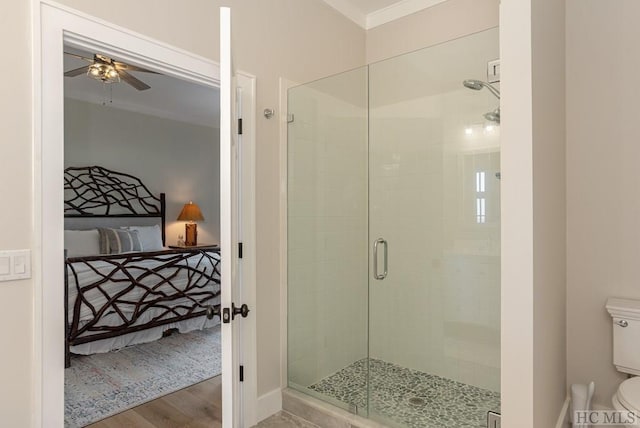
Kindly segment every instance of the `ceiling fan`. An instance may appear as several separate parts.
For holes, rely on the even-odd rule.
[[[156,72],[114,60],[106,56],[95,53],[93,59],[68,52],[63,52],[67,55],[75,57],[89,62],[91,64],[65,72],[63,76],[70,77],[74,77],[83,74],[106,83],[116,83],[122,80],[136,89],[141,91],[149,89],[151,87],[129,73],[129,71],[136,71],[157,74]]]

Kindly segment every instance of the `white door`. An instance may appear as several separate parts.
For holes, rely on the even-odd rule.
[[[221,262],[222,354],[222,392],[223,428],[243,428],[254,422],[245,418],[244,404],[247,391],[242,390],[244,369],[242,333],[247,331],[241,320],[248,315],[243,289],[242,244],[244,209],[241,203],[244,197],[241,193],[245,187],[242,182],[243,175],[242,164],[243,155],[241,140],[240,118],[242,113],[242,91],[237,87],[235,73],[233,68],[231,46],[231,21],[229,8],[220,8],[220,138],[220,176],[221,214],[220,218]]]

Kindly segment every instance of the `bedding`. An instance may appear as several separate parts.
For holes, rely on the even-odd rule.
[[[131,252],[138,252],[142,251],[142,245],[140,240],[138,231],[134,230],[107,228],[99,228],[98,230],[100,237],[100,254],[119,254]]]
[[[117,308],[110,308],[105,315],[117,309],[129,317],[138,309],[138,302],[156,298],[168,299],[168,296],[178,295],[184,290],[200,289],[204,292],[219,293],[219,275],[216,271],[216,266],[220,259],[219,253],[208,251],[205,258],[196,253],[189,257],[169,251],[168,255],[161,252],[148,256],[143,253],[134,257],[87,260],[68,259],[68,269],[69,301],[75,301],[81,291],[83,300],[69,309],[69,318],[73,317],[75,306],[79,307],[79,316],[78,321],[83,322],[95,318],[95,308],[102,308],[113,295],[121,294]],[[192,297],[181,297],[173,297],[173,303],[179,306],[192,301]],[[195,273],[200,278],[192,278]],[[109,289],[107,294],[103,289]]]
[[[65,225],[68,219],[86,231],[66,231],[65,236],[66,257],[65,264],[65,282],[66,366],[71,365],[70,352],[82,354],[105,352],[133,344],[158,339],[168,329],[177,329],[181,332],[213,326],[220,322],[220,257],[218,251],[193,248],[169,249],[164,248],[166,218],[164,193],[154,196],[141,180],[129,174],[109,170],[99,166],[65,168]],[[160,223],[149,225],[148,221],[156,221]]]
[[[142,330],[124,334],[108,338],[70,346],[70,352],[77,355],[90,355],[100,353],[106,353],[122,349],[126,347],[155,341],[162,338],[167,330],[177,331],[182,334],[217,326],[220,322],[218,318],[210,319],[202,315],[201,317],[191,318],[179,321],[173,321],[161,326],[147,328]],[[149,320],[143,319],[143,323]]]
[[[81,354],[96,352],[104,352],[133,344],[156,339],[162,336],[162,331],[168,328],[177,328],[181,333],[219,323],[201,316],[199,320],[185,322],[193,313],[219,304],[220,296],[219,253],[212,251],[194,251],[186,252],[170,250],[153,253],[133,253],[118,257],[68,258],[67,263],[68,304],[67,315],[70,322],[70,336],[77,345],[70,346],[70,352]],[[125,324],[132,332],[115,340],[107,341],[100,339],[101,343],[87,346],[82,343],[84,339],[94,336],[100,337]],[[135,332],[136,327],[153,323],[158,327],[164,323],[171,324],[147,333]]]
[[[151,226],[128,226],[123,228],[128,230],[137,231],[141,242],[142,247],[142,251],[150,252],[153,251],[160,251],[166,249],[163,245],[162,238],[161,230],[159,225],[155,225]]]
[[[64,235],[64,243],[68,258],[69,257],[92,256],[100,254],[100,239],[98,229],[92,229],[90,230],[65,230]]]

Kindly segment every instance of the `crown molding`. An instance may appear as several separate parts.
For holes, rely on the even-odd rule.
[[[403,0],[384,8],[365,14],[357,8],[348,0],[324,0],[325,3],[366,30],[379,26],[430,7],[434,6],[448,0]]]
[[[369,13],[366,17],[366,30],[370,29],[387,23],[441,3],[447,0],[403,0],[399,2],[382,9]]]

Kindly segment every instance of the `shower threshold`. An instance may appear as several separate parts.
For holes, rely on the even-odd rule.
[[[367,363],[370,371],[371,410],[368,412],[370,416],[377,415],[410,428],[452,428],[487,427],[487,411],[500,412],[500,394],[496,392],[411,369],[406,368],[377,359],[362,359],[346,367],[308,387],[309,389],[347,404],[358,409],[358,414],[366,414],[367,406]]]

